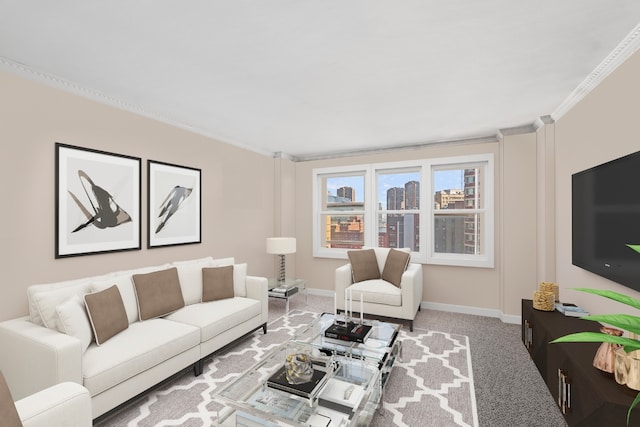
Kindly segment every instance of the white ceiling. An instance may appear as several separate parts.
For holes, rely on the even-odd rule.
[[[500,129],[532,124],[537,118],[560,111],[565,101],[580,92],[599,67],[612,61],[609,56],[634,40],[640,21],[640,0],[541,0],[525,2],[509,0],[387,0],[306,0],[94,1],[0,0],[0,67],[254,151],[271,154],[279,152],[302,159],[361,150],[376,150],[408,145],[496,135]]]

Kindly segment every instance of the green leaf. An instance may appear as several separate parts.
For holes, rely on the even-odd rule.
[[[565,343],[588,342],[606,342],[618,344],[625,346],[625,351],[640,350],[640,341],[629,338],[616,336],[597,332],[581,332],[567,335],[557,338],[549,343]]]
[[[608,324],[613,326],[630,332],[636,334],[640,335],[640,317],[631,315],[623,314],[609,314],[605,315],[593,315],[582,317],[582,319],[587,320],[599,322]]]
[[[625,245],[637,252],[640,253],[640,244],[627,244]]]
[[[638,309],[640,309],[640,300],[635,299],[626,295],[622,294],[612,291],[587,288],[572,288],[575,290],[590,293],[604,297]]]
[[[640,403],[640,393],[638,393],[638,394],[632,403],[628,410],[627,417],[627,426],[629,425],[630,417],[632,409],[639,403]]]

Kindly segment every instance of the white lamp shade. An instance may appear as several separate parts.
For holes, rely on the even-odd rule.
[[[266,238],[266,252],[270,254],[290,254],[296,252],[296,239],[291,237],[276,237],[272,238]]]

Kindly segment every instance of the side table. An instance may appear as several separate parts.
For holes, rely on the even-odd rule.
[[[306,283],[304,279],[293,279],[287,278],[282,282],[273,278],[268,280],[268,296],[272,298],[281,299],[286,299],[286,313],[289,313],[289,299],[299,291],[302,290],[305,296],[305,303],[308,304],[308,296],[306,288]]]

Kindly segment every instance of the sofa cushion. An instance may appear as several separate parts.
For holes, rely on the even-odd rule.
[[[55,308],[60,304],[68,300],[71,296],[76,295],[82,296],[86,293],[90,292],[90,283],[84,280],[82,280],[67,285],[50,289],[43,288],[43,290],[32,293],[32,300],[37,312],[37,316],[35,316],[41,325],[52,329],[56,328],[56,315]]]
[[[0,372],[0,416],[1,414],[0,425],[3,427],[21,427],[22,423],[16,409],[14,401],[2,372]]]
[[[81,296],[85,293],[90,292],[90,285],[91,281],[103,279],[109,276],[107,274],[102,276],[97,276],[43,284],[38,284],[32,285],[27,288],[27,294],[29,306],[29,316],[32,323],[43,326],[46,326],[40,314],[43,311],[50,316],[51,324],[50,328],[55,328],[55,306],[65,301],[72,295],[76,294]],[[46,307],[40,307],[41,303],[46,302],[41,297],[52,291],[56,293],[55,300],[50,303]],[[70,292],[57,292],[66,288],[74,289]],[[35,297],[39,294],[39,298]]]
[[[233,278],[234,265],[228,266],[202,268],[202,302],[214,301],[222,299],[233,298],[234,296],[234,276]]]
[[[107,279],[96,281],[91,283],[91,292],[95,292],[103,290],[115,285],[117,286],[123,301],[129,324],[139,320],[139,316],[136,296],[131,274],[124,272],[112,276]]]
[[[139,317],[141,321],[163,316],[185,306],[180,285],[176,266],[168,269],[144,274],[137,274],[132,276],[134,283],[138,304]]]
[[[365,249],[363,250],[355,250],[347,252],[351,265],[353,278],[353,282],[359,282],[367,280],[378,279],[380,278],[380,272],[375,253],[373,249]]]
[[[56,321],[57,329],[63,333],[77,338],[81,341],[83,352],[87,349],[93,339],[93,330],[88,316],[83,298],[77,295],[73,295],[70,299],[63,303],[58,305],[55,310],[57,318]]]
[[[347,288],[347,292],[351,292],[354,306],[355,306],[359,303],[361,293],[363,302],[368,303],[382,304],[394,306],[402,306],[401,290],[392,284],[382,279],[375,279],[366,281],[355,283]]]
[[[235,297],[231,299],[213,301],[187,306],[169,315],[165,319],[185,324],[192,325],[199,328],[201,336],[200,338],[201,342],[205,342],[221,333],[234,327],[261,314],[261,302],[250,298]]]
[[[177,268],[179,280],[185,304],[188,305],[201,302],[202,298],[202,291],[203,287],[202,280],[202,268],[213,266],[213,257],[207,257],[205,258],[175,262],[171,265]]]
[[[162,319],[152,319],[131,324],[128,329],[117,335],[101,346],[91,345],[85,353],[83,360],[83,384],[94,396],[167,360],[191,348],[198,346],[200,337],[200,333],[198,329],[192,326]]]
[[[409,263],[410,259],[410,253],[393,249],[391,249],[387,256],[384,268],[381,275],[381,279],[386,280],[399,288],[401,284],[401,278]]]
[[[247,266],[245,262],[240,264],[234,264],[233,277],[234,295],[240,297],[246,297],[247,293],[246,288]]]
[[[97,345],[101,345],[109,339],[126,329],[129,325],[125,308],[118,288],[115,284],[110,287],[101,291],[85,295],[84,299],[87,311]]]

